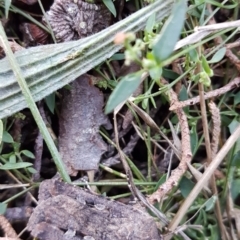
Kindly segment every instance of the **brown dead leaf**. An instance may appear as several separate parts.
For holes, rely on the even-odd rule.
[[[41,182],[39,194],[39,203],[29,221],[27,227],[31,232],[31,234],[41,240],[73,239],[76,240],[85,239],[106,240],[110,239],[119,240],[125,239],[154,240],[160,240],[161,236],[153,219],[146,213],[124,204],[110,200],[101,196],[95,195],[75,186],[52,179]]]
[[[66,90],[64,96],[61,113],[59,127],[59,150],[63,160],[66,165],[70,175],[76,175],[78,170],[94,170],[98,168],[98,164],[103,153],[107,148],[106,144],[99,135],[99,129],[100,125],[108,124],[108,119],[103,113],[102,109],[103,107],[103,94],[96,87],[92,86],[90,76],[85,74],[76,79],[71,86],[71,90]]]

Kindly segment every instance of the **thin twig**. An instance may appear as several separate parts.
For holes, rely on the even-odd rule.
[[[240,86],[240,77],[238,77],[236,78],[227,84],[223,87],[212,91],[210,91],[204,94],[204,98],[205,100],[211,98],[217,97],[224,94],[229,91]],[[174,102],[169,109],[171,111],[191,105],[194,105],[200,102],[200,97],[198,96],[184,101],[182,101]]]
[[[13,229],[11,225],[6,218],[2,215],[0,215],[0,226],[4,233],[5,237],[14,238],[15,240],[19,240],[18,236],[14,229]]]
[[[179,120],[180,125],[181,129],[181,141],[182,149],[181,160],[177,168],[173,171],[172,170],[172,174],[168,180],[158,188],[158,190],[152,194],[149,198],[149,202],[153,202],[157,200],[159,202],[161,198],[163,198],[165,194],[167,194],[173,187],[177,185],[179,181],[187,169],[187,163],[191,163],[192,155],[190,141],[190,134],[188,125],[187,118],[183,110],[181,108],[174,111],[176,113]],[[172,105],[178,102],[179,102],[178,98],[175,92],[171,89],[169,91],[170,102],[171,100]],[[168,83],[163,78],[162,82],[165,84]]]
[[[172,221],[169,226],[169,231],[174,231],[177,227],[185,214],[188,210],[189,208],[195,200],[198,195],[202,189],[207,183],[214,172],[230,150],[238,139],[239,139],[240,133],[240,124],[233,133],[228,139],[225,143],[224,145],[210,164],[204,173],[202,177],[197,183],[193,189],[188,196],[188,198],[184,201],[179,210]]]
[[[115,135],[116,147],[119,153],[124,169],[125,170],[129,188],[134,197],[134,198],[138,198],[143,204],[157,216],[165,225],[169,223],[169,221],[166,216],[157,209],[147,201],[147,200],[144,196],[138,189],[136,186],[135,186],[133,177],[132,172],[128,164],[120,147],[118,137],[117,123],[116,116],[117,112],[115,109],[113,118],[114,122],[114,129]]]

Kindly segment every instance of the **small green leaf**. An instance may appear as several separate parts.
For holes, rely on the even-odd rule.
[[[179,186],[181,193],[184,198],[188,198],[187,197],[193,188],[194,187],[194,183],[192,181],[185,177],[184,176],[180,182]]]
[[[222,60],[225,55],[226,51],[226,47],[222,47],[224,48],[220,48],[213,56],[212,59],[207,62],[209,63],[216,63]]]
[[[217,197],[215,196],[213,196],[209,199],[208,200],[205,204],[205,211],[209,211],[213,209],[215,205],[215,203],[217,199]]]
[[[3,123],[1,119],[0,121],[0,144],[1,144],[3,137]]]
[[[168,78],[172,80],[174,80],[179,77],[179,74],[171,70],[164,68],[163,69],[163,73],[162,74],[164,78]]]
[[[34,174],[38,172],[34,169],[35,168],[29,167],[27,168],[27,169],[30,173]]]
[[[179,0],[175,5],[173,9],[172,13],[164,25],[158,38],[156,43],[154,44],[153,49],[153,53],[157,61],[160,62],[168,58],[173,51],[176,44],[180,36],[183,26],[184,26],[185,16],[187,9],[187,1],[185,0]]]
[[[240,122],[238,122],[238,121],[234,119],[229,125],[228,127],[231,134],[233,134],[233,133],[238,126],[239,126]],[[237,141],[236,141],[233,154],[236,154],[239,150],[240,152],[240,139],[239,137]]]
[[[195,153],[197,151],[198,143],[198,135],[196,127],[196,125],[194,125],[191,130],[190,136],[191,142],[191,147],[192,153]]]
[[[156,18],[156,14],[155,13],[153,14],[148,18],[145,29],[147,33],[151,33],[153,30],[154,24],[155,26]]]
[[[7,208],[7,204],[5,203],[0,202],[0,215],[4,215],[5,213]]]
[[[147,108],[149,100],[150,99],[147,98],[143,99],[142,104],[142,108],[145,109]]]
[[[48,95],[45,99],[46,104],[51,112],[54,114],[55,104],[55,93],[51,93],[53,94]]]
[[[234,95],[234,106],[236,106],[240,101],[240,91]]]
[[[138,87],[141,82],[141,76],[143,72],[141,71],[131,74],[128,75],[122,78],[122,80],[121,80],[113,91],[109,98],[106,106],[105,113],[107,114],[114,110],[118,105],[124,101],[126,101],[131,95]]]
[[[231,194],[234,202],[239,195],[240,193],[240,187],[239,189],[240,183],[240,179],[234,179],[231,184]]]
[[[125,55],[122,53],[118,53],[114,54],[111,58],[111,60],[124,60],[125,59]]]
[[[113,0],[103,0],[103,2],[105,5],[114,16],[115,18],[117,16],[115,7],[112,1]]]
[[[17,169],[26,168],[32,166],[32,163],[24,162],[19,162],[17,163],[7,163],[1,166],[0,165],[0,170],[10,170]]]
[[[188,95],[186,87],[183,85],[179,94],[179,100],[182,101],[187,100],[188,99]]]
[[[160,79],[162,75],[162,68],[158,66],[156,66],[154,67],[149,69],[149,75],[150,75],[152,79],[156,81]]]
[[[166,182],[167,176],[167,174],[165,174],[162,176],[161,177],[157,183],[154,189],[154,191],[158,191],[156,190],[159,189],[160,185],[161,185]]]
[[[16,156],[17,155],[13,154],[9,157],[9,163],[14,164],[16,163]]]
[[[205,57],[203,55],[201,59],[201,60],[204,71],[208,74],[207,75],[211,77],[212,75],[213,77],[213,72],[208,63]]]
[[[233,159],[231,165],[232,166],[234,166],[238,168],[239,170],[240,166],[240,151],[239,151],[236,153],[235,154],[233,157]]]
[[[13,143],[14,142],[12,137],[7,131],[3,131],[2,140],[3,142],[8,143]]]
[[[197,62],[199,60],[199,56],[197,51],[195,50],[197,49],[191,49],[188,54],[189,54],[190,60],[194,62]]]
[[[5,12],[6,20],[8,17],[9,11],[11,4],[11,0],[5,0]]]
[[[33,153],[27,150],[23,150],[20,152],[29,158],[34,159],[35,159],[35,157]]]

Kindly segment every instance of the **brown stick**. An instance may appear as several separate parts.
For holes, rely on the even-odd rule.
[[[6,218],[2,215],[0,215],[0,226],[3,231],[5,235],[5,237],[14,238],[15,240],[19,240],[18,236],[14,229],[13,229],[11,225]]]
[[[191,163],[192,155],[190,141],[190,135],[187,118],[183,110],[180,108],[181,109],[176,109],[175,112],[176,113],[179,120],[180,125],[181,129],[181,134],[182,140],[181,138],[182,152],[181,159],[180,163],[177,168],[173,171],[172,170],[172,174],[166,182],[159,187],[157,191],[152,194],[149,198],[149,202],[153,202],[157,200],[159,202],[162,197],[170,191],[173,187],[177,185],[179,181],[187,169],[187,163]],[[172,105],[177,104],[178,104],[179,101],[176,93],[171,89],[169,91],[170,102],[171,100]],[[162,80],[164,84],[166,84],[166,80]]]
[[[240,86],[240,77],[238,77],[236,78],[227,84],[223,87],[206,93],[204,96],[204,100],[215,97],[222,95],[231,90]],[[184,101],[173,102],[169,110],[171,111],[191,105],[194,105],[200,102],[200,97],[198,96]]]

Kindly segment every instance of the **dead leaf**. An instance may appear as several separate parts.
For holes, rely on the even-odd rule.
[[[31,234],[41,240],[73,239],[75,240],[86,239],[105,240],[112,239],[117,240],[128,239],[151,240],[160,240],[161,236],[158,232],[157,227],[152,217],[146,213],[127,205],[125,205],[119,202],[110,200],[101,196],[95,195],[75,186],[61,182],[55,179],[47,180],[41,183],[39,193],[39,203],[29,221],[27,227],[31,232]]]
[[[85,74],[76,79],[71,85],[71,90],[66,90],[64,96],[59,122],[59,150],[63,160],[66,165],[70,175],[76,175],[78,170],[93,170],[98,169],[98,164],[103,153],[108,149],[106,144],[99,135],[99,127],[105,124],[109,124],[107,117],[103,113],[102,109],[104,104],[103,99],[103,94],[95,87],[91,85],[91,80],[90,76]]]

